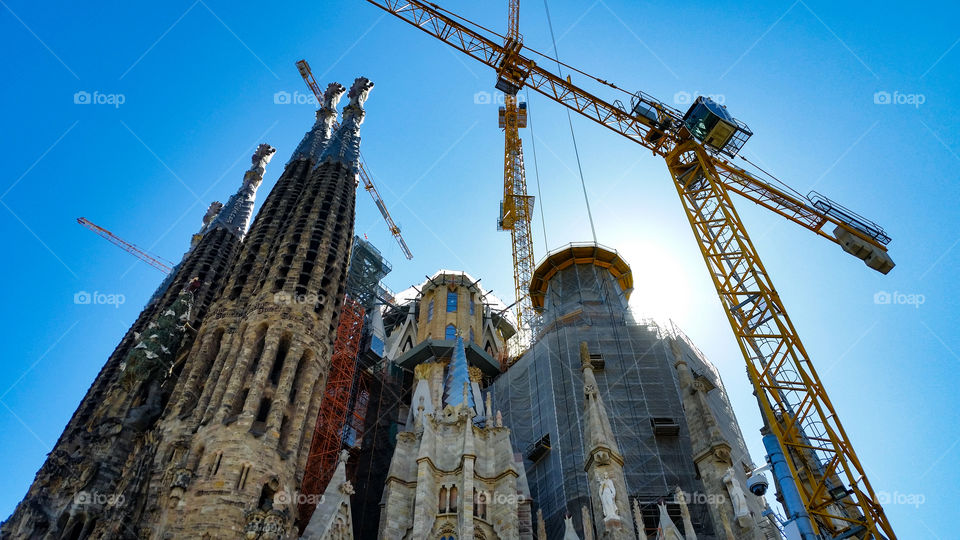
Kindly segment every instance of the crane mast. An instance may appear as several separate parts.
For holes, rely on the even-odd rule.
[[[698,98],[685,114],[640,91],[629,96],[629,107],[617,100],[611,103],[546,70],[524,55],[519,35],[502,45],[438,6],[413,0],[366,0],[496,70],[499,89],[514,95],[524,85],[663,157],[725,312],[746,363],[749,378],[757,395],[765,422],[777,437],[815,533],[835,538],[892,539],[896,537],[834,408],[729,195],[733,192],[835,243],[884,275],[894,267],[885,246],[890,240],[881,227],[822,197],[804,197],[772,185],[731,162],[753,132],[707,98]],[[575,69],[578,74],[615,89],[615,85]]]
[[[533,308],[529,292],[530,282],[535,265],[531,222],[534,198],[527,195],[522,143],[519,134],[519,129],[527,126],[526,104],[518,104],[517,95],[519,88],[511,83],[508,74],[498,78],[496,88],[504,92],[504,104],[498,111],[499,127],[504,130],[504,193],[498,220],[498,230],[510,230],[511,235],[519,352],[525,350],[529,345],[536,327],[538,318]],[[508,11],[508,29],[504,49],[520,51],[522,40],[518,28],[519,0],[509,0]]]

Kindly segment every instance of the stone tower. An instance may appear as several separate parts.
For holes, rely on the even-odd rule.
[[[606,525],[598,473],[605,468],[613,489],[612,502],[624,528],[635,522],[647,537],[660,527],[662,511],[683,528],[683,534],[705,540],[758,537],[752,531],[764,528],[763,500],[742,489],[746,471],[754,468],[717,370],[678,329],[635,318],[627,302],[633,286],[631,267],[616,252],[594,243],[577,243],[549,252],[536,268],[530,285],[533,307],[542,311],[544,323],[533,346],[491,385],[495,406],[501,409],[517,446],[524,449],[526,472],[532,496],[543,513],[549,538],[563,536],[565,515],[572,515],[574,528],[585,537],[602,538],[612,531]],[[584,398],[584,408],[559,405],[577,403]],[[735,499],[741,509],[738,515],[729,502]],[[728,536],[723,516],[731,520]],[[709,462],[719,456],[724,465]],[[703,385],[703,391],[693,391],[697,384]]]
[[[188,328],[200,327],[213,299],[222,289],[223,279],[236,256],[252,211],[254,196],[275,149],[262,143],[253,155],[251,168],[245,173],[241,187],[225,206],[218,202],[211,204],[203,220],[202,228],[193,237],[190,248],[159,287],[102,368],[37,475],[27,494],[14,513],[0,528],[0,536],[14,538],[77,538],[119,534],[120,524],[129,519],[142,503],[138,495],[126,489],[142,471],[137,469],[135,455],[151,444],[153,428],[182,370],[182,358],[177,356],[165,379],[122,384],[125,364],[140,336],[171,306],[190,283],[191,306],[186,320]],[[184,345],[188,347],[194,335],[188,330],[182,337]]]
[[[383,329],[387,336],[383,346],[382,361],[372,377],[366,379],[369,396],[361,447],[351,458],[352,473],[356,492],[351,501],[356,538],[379,538],[378,524],[381,513],[381,498],[399,432],[413,431],[421,395],[427,413],[432,413],[434,404],[441,403],[444,384],[444,369],[433,369],[423,375],[430,380],[416,379],[417,366],[424,364],[447,364],[454,354],[457,333],[463,338],[476,421],[485,417],[483,390],[500,374],[506,341],[516,332],[501,310],[507,306],[480,285],[480,280],[464,272],[446,269],[435,272],[424,281],[396,294],[392,303],[383,307]]]
[[[391,540],[447,537],[465,540],[498,538],[532,540],[531,502],[522,465],[514,453],[510,440],[510,430],[495,419],[488,403],[484,425],[477,423],[477,408],[472,399],[463,339],[457,336],[454,353],[449,365],[438,362],[421,363],[415,367],[415,420],[408,430],[399,433],[383,493],[379,538]]]
[[[373,84],[361,77],[352,86],[341,126],[334,132],[336,105],[345,88],[336,83],[329,86],[314,126],[303,138],[248,233],[257,190],[274,149],[261,144],[238,192],[224,205],[212,204],[186,255],[160,287],[98,376],[21,504],[0,529],[2,538],[215,538],[249,536],[284,539],[297,537],[297,496],[318,411],[344,291],[353,226],[360,125],[364,116],[363,104]]]
[[[152,537],[217,537],[246,535],[261,538],[291,538],[296,532],[298,493],[327,376],[343,293],[353,228],[359,152],[359,128],[364,118],[363,104],[373,84],[361,77],[353,83],[341,126],[332,134],[336,103],[343,91],[340,85],[329,86],[315,126],[304,138],[254,223],[220,297],[214,303],[185,362],[184,373],[158,431],[161,442],[153,468],[150,527]]]

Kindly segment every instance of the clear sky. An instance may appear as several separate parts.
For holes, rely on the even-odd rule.
[[[361,0],[264,4],[205,0],[152,3],[47,3],[1,0],[0,25],[3,173],[0,182],[0,218],[8,260],[2,267],[4,348],[0,373],[0,447],[4,486],[0,493],[0,520],[11,513],[101,366],[163,276],[74,222],[82,215],[159,256],[179,261],[210,200],[225,200],[238,186],[256,143],[267,142],[279,148],[259,193],[262,202],[314,115],[294,61],[307,58],[320,85],[367,76],[375,83],[362,133],[365,159],[416,258],[406,262],[367,195],[359,192],[356,230],[374,242],[395,265],[385,284],[401,291],[441,267],[467,270],[506,301],[513,296],[509,235],[494,229],[502,187],[502,134],[497,128],[492,71]],[[561,60],[626,89],[642,90],[681,108],[687,95],[714,94],[756,132],[743,153],[803,193],[816,189],[881,223],[893,238],[889,251],[898,266],[884,277],[829,242],[745,201],[736,202],[872,482],[901,538],[955,538],[960,425],[955,393],[960,381],[960,337],[955,269],[960,260],[957,201],[960,196],[960,116],[955,105],[960,85],[960,9],[955,2],[874,2],[860,6],[825,0],[657,3],[622,0],[550,1]],[[675,321],[720,368],[755,460],[762,461],[758,415],[740,356],[663,163],[641,147],[583,118],[573,120],[599,242],[618,249],[633,268],[636,287],[631,303],[638,313]],[[568,242],[591,239],[564,108],[537,95],[529,96],[533,129],[523,129],[530,192],[538,196],[534,225],[536,258]],[[527,45],[547,53],[551,44],[543,2],[530,0],[521,5],[521,30]],[[506,3],[444,0],[443,6],[502,33],[506,24]],[[76,293],[123,295],[123,304],[75,304]],[[277,92],[288,92],[293,103],[274,103]],[[606,98],[620,97],[573,77]],[[875,302],[882,292],[897,293],[889,304]]]

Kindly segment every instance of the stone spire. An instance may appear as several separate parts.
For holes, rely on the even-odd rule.
[[[341,125],[334,134],[317,161],[317,166],[328,161],[339,161],[356,173],[358,168],[360,138],[358,130],[365,117],[363,106],[373,85],[371,81],[364,77],[359,77],[354,82],[348,94],[349,102],[343,111],[343,120]]]
[[[320,154],[329,142],[333,128],[336,123],[337,111],[336,107],[346,88],[336,82],[329,84],[323,95],[323,101],[316,113],[316,121],[312,128],[306,133],[291,157],[290,162],[300,159],[309,159],[317,162]]]
[[[581,365],[584,381],[584,438],[588,453],[592,453],[598,450],[606,450],[622,462],[623,458],[619,451],[605,407],[599,393],[596,379],[594,375],[586,342],[580,344]]]
[[[598,388],[586,342],[580,342],[581,369],[584,383],[584,449],[585,462],[584,469],[588,475],[594,513],[598,518],[598,536],[606,540],[623,540],[635,538],[634,527],[630,518],[630,509],[624,473],[624,458],[620,452]]]
[[[219,227],[224,228],[241,239],[245,233],[253,212],[257,190],[263,179],[265,168],[277,150],[268,144],[260,144],[252,157],[252,166],[245,174],[240,188],[217,213],[207,230],[213,230]]]
[[[475,410],[475,405],[472,392],[464,391],[464,385],[470,386],[469,372],[467,364],[464,342],[461,336],[458,336],[456,340],[453,357],[452,357],[444,383],[443,402],[443,406],[449,405],[454,407],[463,404]]]
[[[299,540],[331,540],[347,538],[353,538],[353,526],[350,503],[350,498],[354,491],[353,485],[346,477],[345,466],[349,456],[347,450],[342,450],[335,471],[329,482],[325,491],[317,504],[316,509]],[[291,497],[288,492],[284,496]]]
[[[676,485],[675,490],[675,498],[680,507],[683,526],[685,534],[685,540],[698,540],[693,526],[690,512],[687,504],[685,495],[680,487]]]

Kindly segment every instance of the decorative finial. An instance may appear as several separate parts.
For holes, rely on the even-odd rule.
[[[276,151],[276,149],[268,144],[260,143],[251,158],[252,164],[251,170],[264,169],[267,164],[269,163]]]
[[[205,225],[209,224],[220,211],[224,205],[218,201],[213,201],[209,206],[201,222]]]
[[[368,97],[370,91],[375,85],[365,77],[358,77],[352,85],[348,94],[349,102],[343,112],[343,119],[345,124],[350,119],[354,119],[358,123],[362,122],[364,115],[364,110],[363,106]]]
[[[350,102],[343,110],[341,126],[332,136],[320,155],[315,166],[318,167],[323,163],[338,161],[350,168],[355,174],[359,167],[359,128],[363,121],[365,113],[363,106],[374,84],[364,77],[360,77],[355,80],[348,94]]]
[[[336,114],[336,107],[346,90],[344,86],[337,82],[333,82],[328,85],[323,94],[323,101],[320,110],[324,112],[332,112],[335,118]]]

